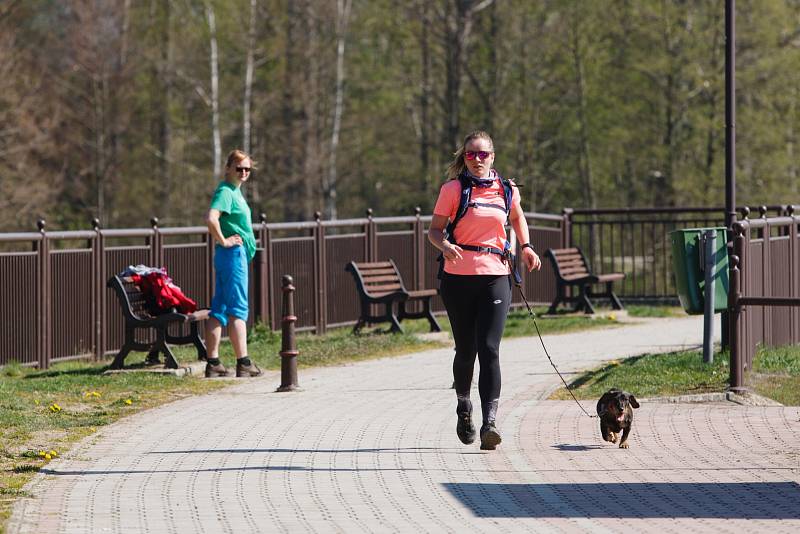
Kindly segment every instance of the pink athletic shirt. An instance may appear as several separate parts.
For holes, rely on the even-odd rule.
[[[459,244],[492,247],[503,250],[506,238],[505,225],[506,220],[504,192],[500,179],[496,178],[491,186],[486,188],[473,187],[470,201],[496,205],[503,209],[479,206],[467,208],[465,215],[459,221],[455,230],[455,236],[450,237],[449,242]],[[462,260],[445,260],[444,272],[459,275],[506,275],[510,273],[510,268],[498,254],[461,250]],[[460,203],[461,185],[459,179],[454,179],[443,184],[433,211],[435,215],[446,216],[451,222],[455,217]],[[512,183],[512,209],[520,204],[519,189]]]

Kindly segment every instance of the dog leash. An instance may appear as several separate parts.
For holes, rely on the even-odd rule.
[[[598,416],[589,414],[576,398],[563,377],[557,368],[548,352],[543,340],[535,318],[535,315],[531,308],[519,283],[515,283],[531,318],[544,351],[551,365],[558,375],[565,387],[572,397],[575,402],[586,415],[590,418],[598,418]]]

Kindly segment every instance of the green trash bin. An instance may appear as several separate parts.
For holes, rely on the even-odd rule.
[[[714,254],[714,312],[721,312],[727,309],[729,286],[728,259],[726,245],[726,228],[705,228],[683,229],[670,232],[676,287],[681,305],[689,315],[704,314],[704,299],[705,279],[704,266],[701,262],[702,233],[708,230],[717,230]]]

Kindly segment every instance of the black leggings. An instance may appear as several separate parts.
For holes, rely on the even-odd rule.
[[[478,387],[483,407],[499,398],[501,387],[501,377],[499,361],[499,347],[511,299],[512,291],[510,276],[504,275],[455,275],[444,272],[441,284],[441,295],[448,314],[456,347],[453,369],[456,394],[460,396],[468,396],[471,387],[475,358],[477,353],[480,366]]]

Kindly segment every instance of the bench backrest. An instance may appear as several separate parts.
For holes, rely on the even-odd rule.
[[[114,290],[119,300],[124,313],[128,316],[140,320],[148,320],[154,318],[147,309],[145,297],[141,291],[133,282],[131,278],[115,275],[108,281],[107,286]]]
[[[347,266],[347,270],[351,271],[355,277],[360,290],[364,292],[368,297],[377,298],[394,293],[407,293],[399,272],[394,262],[391,260],[380,262],[365,262],[359,263],[351,261]]]
[[[566,281],[592,276],[592,273],[580,248],[574,247],[573,248],[555,249],[548,249],[545,254],[551,259],[556,275]]]

